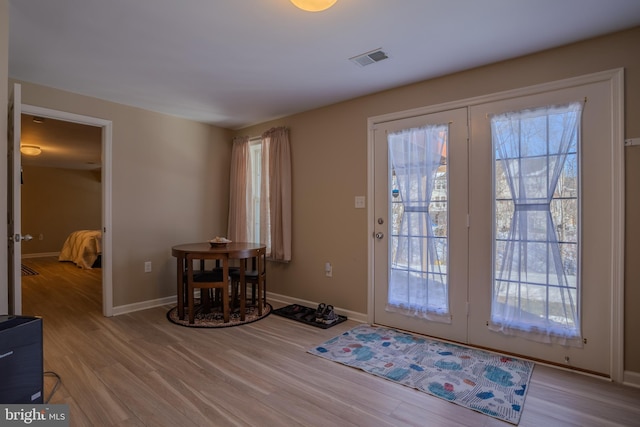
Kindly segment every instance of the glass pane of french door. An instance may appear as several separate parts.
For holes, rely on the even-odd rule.
[[[579,163],[578,158],[582,103],[577,102],[567,105],[555,105],[506,113],[491,118],[491,131],[493,143],[494,221],[494,278],[490,329],[514,336],[526,331],[528,337],[543,342],[556,342],[569,345],[582,344],[578,309],[579,295],[579,242],[577,230],[580,226],[579,213]]]
[[[374,296],[374,319],[375,323],[458,341],[466,342],[467,258],[467,150],[467,108],[398,120],[376,125],[374,132],[374,212],[377,237],[374,244],[375,271]]]

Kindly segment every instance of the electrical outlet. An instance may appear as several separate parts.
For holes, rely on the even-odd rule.
[[[40,233],[38,238],[39,238],[40,241],[44,240],[44,235],[41,233]]]
[[[146,261],[144,264],[144,269],[145,273],[151,272],[152,270],[152,262],[150,261]]]
[[[325,265],[325,273],[326,277],[332,277],[332,267],[331,263],[327,262]]]

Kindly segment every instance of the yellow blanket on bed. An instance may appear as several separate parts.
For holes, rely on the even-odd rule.
[[[101,253],[101,247],[102,235],[100,230],[81,230],[73,232],[69,235],[64,244],[61,252],[59,256],[59,261],[69,261],[73,262],[79,267],[86,269],[90,269]]]

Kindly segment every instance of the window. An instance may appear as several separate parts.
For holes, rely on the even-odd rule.
[[[392,174],[390,203],[392,212],[391,261],[387,311],[410,312],[416,316],[444,322],[450,322],[447,266],[448,253],[447,220],[447,149],[448,125],[431,125],[423,127],[409,129],[388,134],[388,145]]]
[[[251,175],[249,179],[250,190],[248,192],[250,196],[250,208],[247,216],[251,219],[249,225],[249,229],[248,233],[252,242],[261,242],[260,235],[261,208],[262,156],[262,145],[260,139],[256,139],[249,142],[250,171]]]
[[[261,138],[250,141],[247,136],[234,138],[230,174],[230,191],[228,236],[231,240],[243,242],[251,241],[265,244],[268,259],[286,262],[291,261],[291,157],[287,128],[273,128],[263,134]]]
[[[490,328],[508,333],[527,331],[539,335],[539,340],[548,342],[552,339],[570,340],[580,337],[579,298],[579,132],[582,104],[576,103],[566,106],[555,106],[498,115],[492,118],[491,127],[494,156],[494,274]]]

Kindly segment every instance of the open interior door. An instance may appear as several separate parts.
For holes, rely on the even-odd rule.
[[[20,150],[21,128],[21,88],[20,84],[14,84],[10,97],[9,108],[8,133],[8,234],[8,266],[9,314],[22,315],[21,268],[21,243],[22,239],[21,230],[21,163]]]

